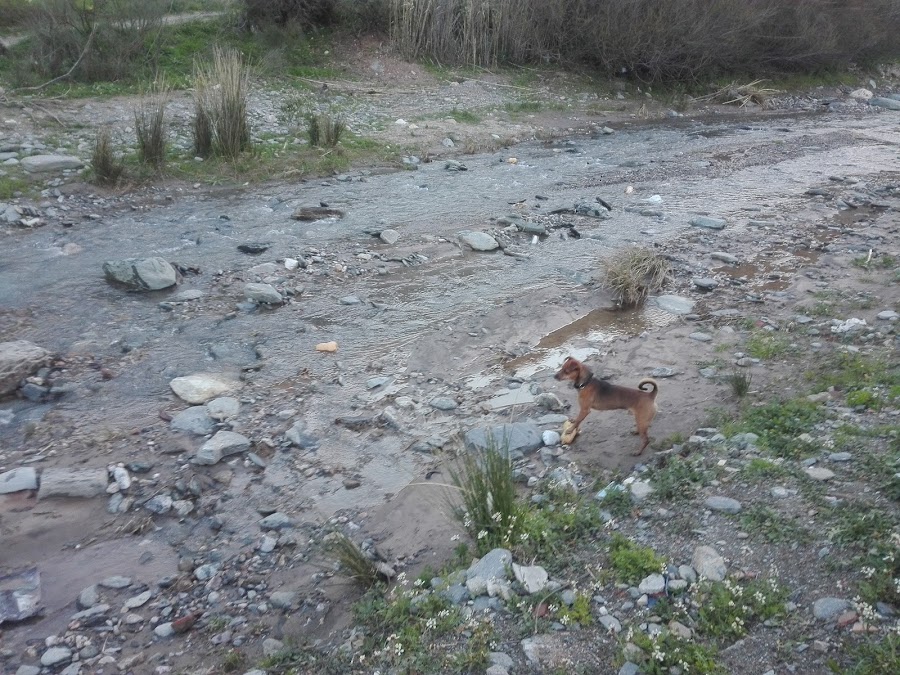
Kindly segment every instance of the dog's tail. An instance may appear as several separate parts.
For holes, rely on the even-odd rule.
[[[637,386],[641,391],[648,392],[654,399],[658,392],[658,384],[654,379],[650,378],[644,378],[639,382]],[[650,385],[652,389],[645,388],[645,385]]]

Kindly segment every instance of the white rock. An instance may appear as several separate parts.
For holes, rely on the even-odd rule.
[[[698,575],[712,581],[723,581],[727,572],[727,568],[723,557],[714,549],[708,546],[699,546],[694,551],[692,559],[692,566]]]
[[[549,576],[545,569],[539,566],[523,566],[513,563],[512,567],[516,580],[520,582],[529,594],[538,593],[545,589],[549,580]]]
[[[0,474],[0,495],[13,493],[25,490],[37,490],[37,475],[36,470],[32,467],[19,467]]]
[[[49,468],[42,471],[38,500],[53,497],[91,498],[105,494],[108,482],[108,474],[106,469],[77,469]]]
[[[170,382],[170,387],[177,396],[188,403],[195,405],[202,404],[222,394],[237,388],[239,384],[211,374],[200,373],[187,376],[175,378]]]
[[[30,342],[23,340],[0,342],[0,397],[10,394],[18,388],[20,381],[41,367],[47,365],[51,358],[50,352]]]

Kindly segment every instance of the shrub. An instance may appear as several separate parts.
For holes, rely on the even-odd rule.
[[[248,117],[249,69],[238,50],[215,48],[212,63],[206,66],[195,64],[194,84],[195,88],[194,100],[195,114],[193,122],[194,147],[199,156],[206,156],[212,152],[232,159],[251,147]]]
[[[112,147],[112,141],[108,127],[101,127],[97,133],[91,161],[93,171],[96,182],[100,185],[116,185],[121,178],[124,171],[124,165],[120,157],[116,155]]]
[[[337,16],[335,0],[242,0],[244,20],[248,27],[258,27],[272,24],[283,26],[293,23],[306,27],[323,26],[329,26],[335,23]]]
[[[735,369],[725,379],[730,386],[733,394],[736,398],[742,398],[749,393],[752,381],[752,375],[750,371],[746,369]]]
[[[643,303],[650,293],[658,291],[664,284],[670,269],[669,263],[661,256],[648,249],[633,247],[629,247],[616,253],[612,259],[606,261],[602,281],[604,287],[611,291],[618,306],[624,308],[636,307]]]
[[[138,107],[135,111],[135,130],[138,148],[138,155],[141,162],[160,168],[165,162],[167,141],[166,137],[165,116],[166,106],[169,100],[170,92],[165,80],[161,78],[155,83],[150,91],[141,97]]]
[[[330,117],[329,115],[310,115],[307,119],[307,136],[311,147],[335,147],[339,142],[341,137],[346,129],[346,124],[343,120]]]
[[[27,60],[27,70],[19,76],[32,80],[64,75],[70,71],[73,79],[90,82],[121,79],[133,75],[136,70],[153,70],[157,61],[164,16],[168,8],[168,0],[144,0],[137,2],[126,0],[107,0],[103,2],[86,2],[82,0],[41,0],[35,3],[24,21],[30,49]]]
[[[329,545],[345,573],[354,581],[365,587],[371,587],[384,580],[375,565],[352,540],[339,532],[329,536]]]

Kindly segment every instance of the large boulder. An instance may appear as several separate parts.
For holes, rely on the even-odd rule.
[[[25,172],[34,173],[60,171],[70,169],[76,169],[82,167],[84,164],[79,158],[65,155],[34,155],[23,158],[20,163]]]
[[[107,281],[124,285],[132,290],[141,291],[154,291],[174,286],[177,282],[177,273],[173,266],[161,258],[157,257],[140,259],[129,259],[104,262],[103,269]]]
[[[494,450],[502,452],[513,458],[518,458],[525,454],[537,450],[543,446],[543,440],[541,430],[534,424],[523,422],[516,422],[485,428],[477,428],[469,430],[465,435],[465,446],[468,451],[475,452],[490,450]]]
[[[0,343],[0,397],[13,393],[18,387],[22,379],[28,376],[41,367],[47,365],[51,358],[50,352],[30,342],[22,340],[6,342]]]

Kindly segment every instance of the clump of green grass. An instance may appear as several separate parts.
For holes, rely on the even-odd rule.
[[[749,369],[734,369],[731,374],[725,377],[725,381],[729,384],[733,395],[739,399],[744,397],[749,393],[752,382],[752,374]]]
[[[703,673],[709,675],[727,675],[728,670],[716,661],[717,653],[715,647],[703,645],[692,639],[682,638],[666,629],[651,636],[641,631],[635,632],[631,641],[645,653],[653,656],[643,664],[640,672],[655,675],[666,675],[672,672],[693,673]]]
[[[789,350],[789,342],[785,337],[770,331],[759,331],[752,334],[748,339],[746,345],[746,351],[751,357],[763,360],[768,360],[784,354]]]
[[[340,533],[329,535],[329,547],[337,558],[342,568],[352,580],[364,587],[369,588],[385,580],[385,576],[381,574],[376,566],[352,540]]]
[[[797,441],[797,437],[810,431],[814,425],[828,418],[829,414],[826,408],[802,399],[793,399],[782,402],[775,402],[752,408],[745,412],[738,426],[739,430],[755,433],[759,436],[759,446],[772,452],[778,456],[788,458],[798,458],[809,449]]]
[[[650,482],[653,488],[653,498],[666,502],[685,500],[691,498],[699,487],[705,483],[708,477],[707,472],[702,464],[702,459],[683,458],[677,455],[671,455],[663,466],[651,469],[650,476]]]
[[[315,147],[322,147],[333,148],[337,146],[346,130],[346,124],[341,118],[334,118],[329,115],[310,115],[307,119],[307,136],[310,146]]]
[[[884,635],[867,636],[864,642],[849,650],[850,663],[849,667],[841,667],[833,660],[829,662],[829,669],[834,673],[839,673],[843,675],[882,675],[883,673],[900,672],[900,635],[894,632],[889,632]]]
[[[141,162],[152,166],[158,169],[162,167],[165,162],[167,145],[167,132],[165,118],[166,109],[170,96],[170,90],[164,78],[159,78],[147,93],[143,95],[134,113],[135,117],[135,131],[137,140],[138,156]]]
[[[760,534],[768,541],[773,543],[791,541],[789,542],[802,541],[808,538],[808,532],[793,520],[766,506],[758,505],[752,505],[742,513],[740,520],[742,529]]]
[[[450,468],[451,479],[462,500],[462,505],[454,505],[453,513],[475,540],[478,552],[482,554],[499,546],[510,546],[519,537],[521,526],[521,509],[517,500],[511,460],[505,448],[499,449],[492,445],[484,450],[467,453],[461,458],[461,468]]]
[[[757,458],[753,458],[741,469],[741,475],[748,479],[786,478],[791,472],[782,464],[775,463],[765,459]]]
[[[665,283],[670,270],[669,262],[658,254],[646,248],[630,247],[617,252],[610,260],[604,261],[604,270],[601,282],[613,295],[617,306],[623,308],[637,307],[645,301],[649,294],[660,290]]]
[[[648,575],[655,573],[661,573],[665,566],[665,560],[657,555],[652,548],[638,545],[616,531],[612,536],[609,551],[609,557],[610,563],[618,578],[623,582],[635,585]]]
[[[452,118],[458,123],[471,124],[477,124],[481,121],[481,117],[470,111],[466,110],[460,110],[455,108],[446,115]]]
[[[125,167],[121,157],[116,155],[113,149],[110,132],[107,127],[101,127],[97,133],[91,159],[91,164],[96,182],[101,185],[116,185],[122,177]]]

